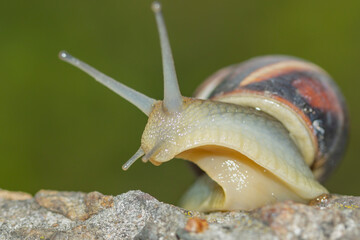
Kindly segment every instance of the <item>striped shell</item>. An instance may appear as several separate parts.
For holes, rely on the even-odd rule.
[[[263,111],[277,118],[289,131],[292,138],[302,152],[305,161],[311,168],[316,178],[322,182],[328,177],[340,160],[344,152],[348,134],[348,114],[343,97],[333,80],[323,69],[311,63],[298,58],[286,56],[265,56],[251,59],[242,63],[223,68],[208,78],[195,92],[195,98],[210,99],[254,107]]]

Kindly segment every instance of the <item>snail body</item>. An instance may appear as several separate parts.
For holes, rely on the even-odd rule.
[[[282,56],[269,56],[252,59],[244,63],[221,69],[203,83],[197,90],[193,98],[183,97],[180,92],[170,47],[159,3],[155,2],[152,6],[157,21],[162,51],[164,74],[164,100],[160,101],[148,97],[118,82],[65,52],[60,52],[60,58],[78,67],[132,103],[149,116],[141,141],[141,148],[124,164],[123,169],[128,169],[140,156],[144,162],[149,161],[155,165],[159,165],[176,157],[190,161],[199,167],[204,173],[185,194],[180,204],[185,208],[204,211],[241,209],[248,210],[273,202],[287,200],[306,202],[328,191],[318,182],[324,180],[332,170],[343,154],[347,135],[347,113],[343,98],[335,84],[325,71],[313,64],[297,58]]]

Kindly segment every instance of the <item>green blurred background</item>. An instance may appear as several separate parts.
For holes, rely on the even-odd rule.
[[[137,0],[97,1],[93,0],[69,1],[0,1],[0,8],[0,170],[0,188],[25,191],[34,193],[40,189],[83,191],[99,191],[106,194],[119,194],[132,189],[140,189],[153,195],[163,201],[174,203],[194,180],[194,176],[184,161],[174,160],[157,167],[139,161],[126,172],[121,170],[121,165],[139,148],[141,135],[147,119],[143,113],[83,73],[58,59],[57,55],[60,50],[65,49],[116,79],[154,98],[161,99],[163,94],[161,61],[158,35],[150,6],[151,1]],[[293,55],[313,61],[328,71],[340,86],[348,102],[351,115],[351,140],[345,159],[326,185],[331,192],[359,195],[360,166],[358,140],[360,136],[359,120],[360,83],[359,79],[360,47],[360,1],[315,1],[311,0],[299,1],[242,1],[236,0],[228,1],[210,0],[204,1],[174,0],[163,2],[164,14],[171,42],[182,93],[187,97],[208,76],[221,67],[245,60],[254,56],[277,53]]]

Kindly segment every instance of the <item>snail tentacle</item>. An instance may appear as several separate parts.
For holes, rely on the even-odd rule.
[[[152,3],[152,9],[155,14],[160,41],[161,46],[162,60],[163,64],[164,86],[164,98],[163,105],[167,111],[171,112],[175,112],[180,110],[182,105],[182,96],[179,88],[174,62],[170,45],[166,28],[164,20],[162,15],[161,8],[161,4],[156,1]]]
[[[149,161],[153,156],[154,158],[154,154],[155,156],[161,148],[163,144],[164,141],[161,141],[159,142],[149,151],[142,157],[142,161],[145,163]]]
[[[156,100],[145,95],[133,89],[128,87],[123,84],[104,74],[82,61],[74,57],[65,51],[61,51],[59,54],[60,59],[67,62],[76,67],[80,69],[92,77],[97,81],[110,89],[137,107],[148,116],[152,110],[154,104]]]
[[[123,171],[128,170],[128,169],[134,162],[145,154],[142,148],[140,147],[134,155],[122,166]]]

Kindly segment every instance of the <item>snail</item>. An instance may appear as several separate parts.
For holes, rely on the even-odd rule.
[[[329,75],[319,67],[312,63],[298,58],[278,55],[259,57],[221,69],[199,86],[193,97],[183,97],[179,88],[171,50],[161,10],[161,4],[155,1],[152,5],[158,28],[162,55],[164,84],[164,100],[155,100],[134,90],[109,77],[64,51],[58,53],[61,59],[79,68],[144,112],[149,118],[142,136],[140,149],[122,166],[125,171],[139,158],[155,165],[159,165],[176,157],[190,161],[203,171],[198,179],[182,198],[181,204],[184,208],[202,211],[227,210],[247,210],[278,201],[291,200],[304,203],[328,191],[321,183],[328,177],[343,155],[348,136],[348,119],[346,106],[342,95]]]

